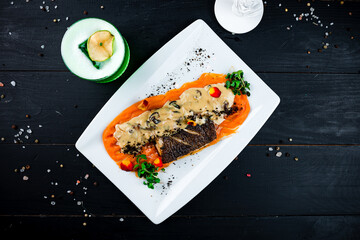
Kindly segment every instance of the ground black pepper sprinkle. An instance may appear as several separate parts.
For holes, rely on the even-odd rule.
[[[287,151],[285,154],[286,157],[290,157],[290,155]]]

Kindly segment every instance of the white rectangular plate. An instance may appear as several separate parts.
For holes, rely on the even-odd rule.
[[[80,137],[76,144],[76,148],[87,158],[155,224],[159,224],[181,208],[201,191],[226,168],[251,140],[270,116],[280,102],[280,98],[218,37],[204,21],[197,20],[177,35],[160,49],[135,72],[115,93],[96,116]],[[251,110],[249,116],[234,135],[206,148],[198,153],[179,160],[167,167],[165,173],[160,172],[159,177],[162,181],[152,190],[143,185],[143,180],[136,177],[134,173],[122,171],[114,161],[108,155],[103,145],[102,138],[103,131],[112,120],[125,109],[134,103],[144,98],[160,87],[163,93],[170,88],[180,87],[183,83],[196,80],[203,72],[227,73],[240,69],[244,71],[244,78],[251,83],[251,95],[249,99]],[[236,142],[237,149],[233,147]]]

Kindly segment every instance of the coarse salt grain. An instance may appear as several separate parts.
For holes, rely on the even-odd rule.
[[[10,84],[15,87],[16,86],[16,82],[15,81],[11,81]]]
[[[44,49],[46,47],[43,45],[41,45],[41,49]]]
[[[273,151],[273,148],[271,147],[269,147],[269,151]]]
[[[26,181],[30,178],[27,176],[23,176],[23,180]]]
[[[276,155],[277,157],[281,157],[282,156],[282,152],[277,152]]]

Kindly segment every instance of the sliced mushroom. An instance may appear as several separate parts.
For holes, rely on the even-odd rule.
[[[151,114],[149,118],[149,120],[156,124],[160,123],[162,121],[158,119],[156,119],[160,117],[160,114],[157,112],[155,112]]]
[[[202,94],[203,93],[199,90],[196,90],[196,94],[194,95],[194,99],[198,99],[201,98]]]
[[[175,102],[177,101],[172,101],[168,104],[174,106],[175,108],[180,109],[180,106]]]

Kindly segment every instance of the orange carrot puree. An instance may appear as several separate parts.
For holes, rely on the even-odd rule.
[[[138,102],[133,104],[118,115],[106,128],[103,133],[103,142],[106,150],[112,159],[119,165],[123,159],[128,159],[135,164],[136,160],[133,155],[125,154],[120,152],[120,146],[116,145],[117,140],[112,136],[115,131],[115,125],[123,123],[134,117],[138,116],[144,112],[137,107],[142,101]],[[178,100],[181,94],[186,90],[190,88],[202,88],[210,84],[225,83],[227,80],[224,74],[204,73],[198,80],[184,84],[178,89],[173,89],[162,95],[159,95],[146,98],[149,104],[147,110],[160,108],[168,101]],[[246,95],[236,95],[234,101],[239,110],[225,119],[217,128],[217,138],[208,145],[214,144],[221,140],[221,139],[234,133],[237,129],[246,119],[250,111],[250,106]],[[152,163],[155,159],[159,157],[158,153],[154,145],[147,144],[143,147],[141,153],[147,156],[148,162]],[[162,166],[165,167],[169,165],[169,163]]]

